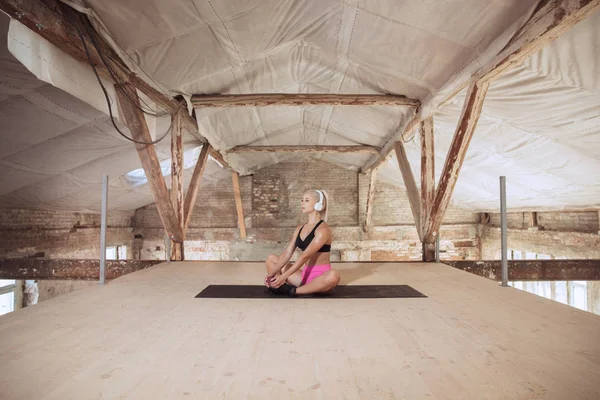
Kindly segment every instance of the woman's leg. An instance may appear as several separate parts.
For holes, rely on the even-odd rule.
[[[268,275],[272,274],[276,267],[278,263],[279,258],[277,255],[271,254],[270,254],[265,262],[266,267]]]
[[[296,294],[298,295],[316,293],[326,293],[331,291],[339,284],[340,280],[340,275],[338,271],[332,269],[315,278],[305,285],[301,286],[296,289]]]
[[[268,257],[265,263],[268,275],[272,274],[278,264],[279,258],[277,255],[272,254],[268,256]],[[287,279],[287,282],[296,287],[300,286],[302,279],[302,275],[301,271],[297,271]],[[289,263],[281,269],[279,272],[280,274],[290,268],[293,264]]]

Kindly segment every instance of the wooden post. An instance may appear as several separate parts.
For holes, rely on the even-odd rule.
[[[238,219],[238,226],[240,230],[240,236],[242,239],[246,238],[246,229],[245,225],[244,214],[242,204],[240,187],[239,182],[239,174],[233,170],[232,177],[233,187]]]
[[[171,201],[174,208],[179,226],[183,233],[183,238],[185,241],[184,216],[184,193],[183,170],[183,120],[182,115],[183,111],[180,111],[172,116],[171,151]],[[184,241],[178,242],[171,240],[171,261],[184,261]]]
[[[402,140],[395,143],[395,150],[398,163],[402,175],[406,190],[419,238],[422,240],[420,222],[420,195],[408,160],[406,154]]]
[[[529,212],[528,214],[527,212],[528,218],[528,224],[527,229],[532,231],[539,230],[537,215],[537,212]]]
[[[207,161],[209,154],[212,150],[211,146],[206,143],[203,146],[195,167],[192,176],[188,191],[185,197],[184,206],[184,220],[183,229],[185,233],[187,231],[196,200],[202,177]]]
[[[366,212],[365,223],[363,228],[364,232],[370,232],[372,225],[373,201],[374,201],[375,187],[376,180],[377,170],[371,170],[369,177],[369,184],[367,200],[366,208]]]
[[[423,240],[426,243],[434,243],[445,213],[447,209],[463,163],[483,106],[489,83],[481,83],[473,82],[470,86],[466,96],[461,116],[450,147],[435,195],[430,218],[424,230],[425,234]]]
[[[431,117],[421,122],[420,126],[421,146],[421,225],[421,237],[425,237],[424,229],[427,225],[428,221],[431,217],[431,212],[435,191],[435,175],[434,152],[434,139],[433,118]],[[435,261],[435,240],[434,243],[423,243],[422,255],[425,262]]]
[[[167,187],[162,172],[157,154],[154,145],[137,144],[136,142],[135,146],[150,187],[152,191],[159,215],[166,231],[170,238],[177,242],[183,242],[183,232],[180,226],[174,209],[171,203]],[[152,140],[141,106],[135,87],[127,83],[123,85],[129,96],[125,97],[121,90],[116,90],[119,102],[133,139],[142,142],[151,142]]]

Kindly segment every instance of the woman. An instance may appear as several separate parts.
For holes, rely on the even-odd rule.
[[[303,196],[301,202],[301,210],[303,214],[308,214],[308,223],[297,227],[291,240],[280,256],[271,254],[266,261],[267,275],[265,279],[265,284],[273,293],[291,296],[315,293],[329,293],[339,284],[341,274],[330,267],[330,248],[332,240],[331,228],[326,224],[328,203],[326,193],[320,190],[309,190]],[[289,262],[297,246],[303,251],[297,262],[291,263]]]

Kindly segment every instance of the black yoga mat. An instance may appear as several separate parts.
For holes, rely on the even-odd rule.
[[[296,296],[302,298],[424,298],[428,297],[407,285],[358,285],[354,286],[338,286],[332,293]],[[194,298],[291,298],[286,296],[272,294],[265,286],[257,285],[209,285]]]

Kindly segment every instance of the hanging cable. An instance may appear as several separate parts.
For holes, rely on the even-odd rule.
[[[153,145],[163,140],[172,130],[172,121],[166,132],[156,140],[148,142],[144,141],[139,141],[128,136],[119,129],[115,121],[112,111],[112,106],[110,97],[102,81],[92,60],[88,47],[81,30],[75,21],[71,20],[72,23],[76,29],[83,46],[90,65],[104,94],[107,104],[110,118],[113,126],[122,137],[134,143],[144,145]],[[120,79],[114,79],[117,83],[116,89],[118,90],[122,89],[124,81]],[[134,101],[127,96],[124,90],[122,92],[132,104],[141,110],[141,107],[137,106]],[[116,78],[112,70],[108,70],[111,77]],[[102,59],[103,57],[97,48],[98,53]]]
[[[82,20],[92,43],[102,62],[113,80],[118,84],[117,89],[137,108],[146,114],[157,117],[172,116],[182,108],[181,104],[176,110],[171,112],[165,111],[167,112],[158,113],[151,109],[151,108],[142,98],[138,99],[148,108],[146,109],[142,108],[134,99],[137,95],[134,93],[128,93],[123,84],[126,83],[114,69],[110,62],[106,59],[99,43],[96,31],[93,28],[87,19],[82,16]]]

